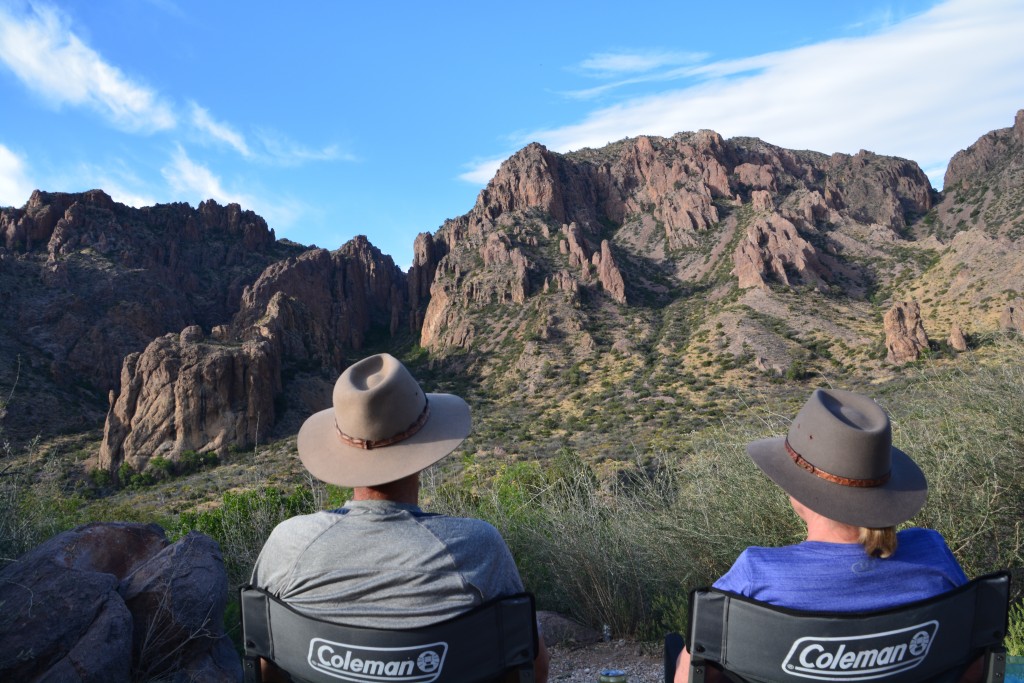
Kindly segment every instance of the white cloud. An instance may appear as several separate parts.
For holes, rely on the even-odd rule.
[[[207,110],[194,102],[190,102],[192,124],[199,130],[218,141],[225,143],[245,157],[250,157],[252,154],[243,136],[228,125],[214,120]]]
[[[34,188],[32,182],[29,180],[25,161],[5,146],[0,143],[0,206],[23,206],[29,198]]]
[[[268,193],[250,194],[231,191],[225,187],[221,179],[206,166],[191,159],[183,148],[179,145],[176,149],[169,163],[162,170],[162,174],[177,199],[196,204],[207,199],[213,199],[221,204],[237,203],[244,209],[252,210],[263,217],[271,228],[279,229],[295,226],[308,211],[308,207],[301,201],[289,198],[278,197]]]
[[[67,104],[92,108],[119,127],[129,130],[149,131],[173,128],[176,123],[174,114],[152,89],[134,82],[117,68],[105,62],[102,57],[80,40],[67,26],[67,20],[53,7],[30,5],[28,11],[17,15],[0,6],[0,59],[25,85],[56,105]]]
[[[257,132],[257,136],[268,154],[270,162],[288,166],[292,166],[313,161],[357,161],[356,156],[344,152],[336,145],[330,145],[317,149],[307,147],[296,142],[281,133],[271,130],[263,129]]]
[[[243,203],[244,197],[239,194],[230,193],[223,188],[221,181],[209,168],[193,161],[179,144],[173,156],[170,163],[162,169],[162,173],[175,195],[184,196],[189,200],[197,200],[214,199],[222,203]]]
[[[566,126],[535,131],[517,140],[518,145],[536,140],[559,152],[603,145],[627,137],[644,134],[665,135],[708,127],[726,136],[755,136],[784,147],[853,153],[862,148],[916,160],[936,178],[951,156],[989,130],[1011,125],[1015,112],[1024,105],[1024,4],[1017,0],[948,0],[921,14],[895,23],[869,36],[834,40],[784,51],[682,68],[688,84],[678,89],[656,92],[592,111],[582,121]],[[460,177],[478,179],[493,162],[485,162]]]
[[[582,62],[579,67],[583,70],[602,76],[618,75],[626,73],[641,73],[665,67],[692,64],[702,60],[707,56],[699,53],[688,53],[663,51],[659,52],[651,51],[649,52],[620,52],[600,53],[593,55]]]
[[[505,160],[505,158],[497,158],[476,162],[470,166],[470,170],[458,176],[459,179],[474,184],[485,185],[495,174],[501,165]]]

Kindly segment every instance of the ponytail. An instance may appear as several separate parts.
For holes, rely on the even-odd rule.
[[[896,533],[895,527],[877,528],[872,528],[860,527],[858,542],[861,543],[865,551],[869,556],[881,558],[888,558],[895,552],[897,544]]]

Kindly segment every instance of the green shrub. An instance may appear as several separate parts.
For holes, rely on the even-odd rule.
[[[236,587],[246,582],[260,550],[273,528],[283,520],[296,515],[312,513],[315,509],[313,491],[308,488],[300,488],[288,494],[280,488],[267,486],[256,490],[224,493],[219,506],[199,511],[188,511],[181,513],[176,533],[182,535],[194,530],[207,534],[219,542],[223,554],[231,586]]]
[[[1009,624],[1004,644],[1007,650],[1009,656],[1024,657],[1024,602],[1018,602],[1011,606],[1009,617]]]

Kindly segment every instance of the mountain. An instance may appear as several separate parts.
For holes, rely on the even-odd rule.
[[[562,442],[598,458],[624,458],[624,443],[662,449],[694,427],[815,376],[842,383],[884,378],[909,361],[997,344],[1001,328],[1024,332],[1021,271],[1024,264],[1024,110],[1011,128],[990,132],[951,160],[943,193],[935,193],[916,162],[862,151],[853,155],[787,150],[753,138],[724,139],[712,131],[627,139],[602,148],[559,154],[533,143],[507,159],[467,213],[415,238],[413,267],[405,274],[361,236],[332,253],[277,240],[261,218],[234,205],[123,207],[98,190],[77,195],[36,192],[24,208],[0,210],[0,387],[14,387],[2,424],[16,438],[95,429],[106,418],[99,463],[114,472],[125,462],[140,471],[154,454],[174,458],[186,451],[220,451],[293,431],[305,415],[328,405],[332,380],[353,359],[382,348],[404,355],[432,390],[454,390],[471,398],[478,418],[469,449],[541,454]]]

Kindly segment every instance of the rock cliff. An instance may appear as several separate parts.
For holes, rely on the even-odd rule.
[[[93,422],[108,392],[118,388],[123,357],[142,350],[154,338],[195,324],[207,329],[232,317],[244,288],[268,265],[302,249],[278,242],[262,218],[235,205],[221,206],[209,200],[195,209],[181,203],[136,209],[115,203],[105,193],[98,190],[77,194],[34,192],[24,208],[0,210],[0,319],[0,382],[19,389],[4,426],[18,437],[85,427]],[[46,404],[64,404],[69,410],[46,416]]]
[[[207,339],[198,325],[154,340],[142,353],[129,354],[124,361],[119,392],[112,397],[99,458],[100,466],[114,473],[125,462],[140,472],[154,455],[175,460],[184,451],[225,453],[230,445],[246,446],[266,439],[280,418],[276,407],[286,389],[286,376],[294,380],[298,374],[313,371],[313,389],[298,382],[289,402],[292,409],[305,416],[328,405],[332,380],[363,347],[367,336],[377,330],[392,335],[405,328],[409,294],[404,274],[361,235],[333,253],[317,248],[272,264],[241,293],[239,309],[229,325],[216,326],[214,339]],[[314,396],[315,404],[309,406],[307,396]]]

